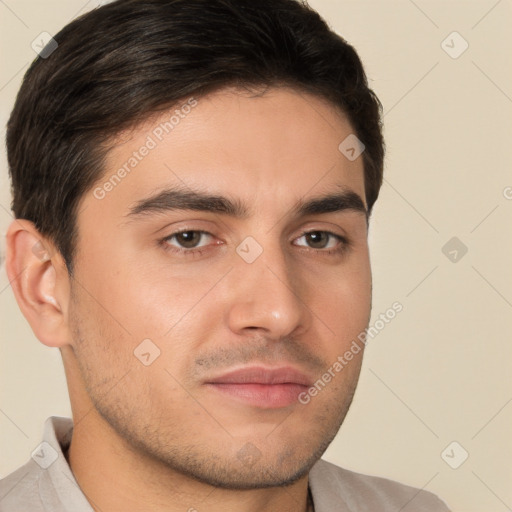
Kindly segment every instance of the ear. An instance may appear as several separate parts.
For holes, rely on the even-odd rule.
[[[71,343],[71,336],[68,328],[69,278],[65,262],[60,254],[48,240],[40,234],[33,223],[24,219],[15,219],[9,226],[6,236],[6,269],[9,281],[20,309],[30,325],[35,335],[43,344],[53,347],[62,347]]]

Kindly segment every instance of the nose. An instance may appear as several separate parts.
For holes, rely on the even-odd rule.
[[[243,334],[249,331],[261,330],[265,337],[277,340],[292,334],[297,335],[307,330],[311,322],[311,310],[306,303],[307,285],[287,259],[281,247],[270,248],[266,247],[260,257],[252,263],[248,263],[237,256],[236,269],[232,274],[230,288],[233,292],[230,298],[230,304],[228,320],[231,330],[238,334]]]

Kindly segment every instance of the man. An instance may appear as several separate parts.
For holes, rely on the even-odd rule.
[[[123,0],[98,8],[67,25],[28,69],[8,124],[7,143],[16,220],[8,227],[6,268],[19,306],[41,343],[61,349],[74,419],[48,418],[43,441],[29,462],[1,482],[0,505],[3,511],[281,511],[447,511],[446,507],[435,495],[383,479],[353,473],[319,459],[338,431],[349,408],[360,371],[364,343],[352,345],[368,325],[371,309],[371,275],[367,239],[369,218],[382,182],[383,153],[379,102],[367,84],[363,68],[353,48],[331,31],[314,10],[294,0]],[[351,349],[353,355],[342,364],[338,357]]]

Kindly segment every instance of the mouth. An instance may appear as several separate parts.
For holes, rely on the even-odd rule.
[[[225,397],[255,407],[266,409],[274,409],[286,407],[298,402],[298,395],[307,390],[311,385],[311,379],[301,372],[291,367],[268,368],[252,366],[234,370],[217,377],[209,379],[203,383],[210,389]]]

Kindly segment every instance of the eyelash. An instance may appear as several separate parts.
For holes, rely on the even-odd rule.
[[[200,257],[204,252],[205,248],[180,249],[170,245],[166,242],[183,233],[198,233],[213,236],[208,232],[203,230],[183,229],[163,238],[159,242],[163,247],[165,251],[180,255],[184,255],[187,257]],[[321,230],[312,230],[308,231],[304,231],[298,238],[299,238],[312,233],[323,233],[335,238],[341,243],[337,248],[331,249],[325,249],[305,248],[302,246],[306,251],[310,251],[322,253],[322,255],[336,256],[345,253],[351,245],[348,239],[342,236],[329,231]]]

